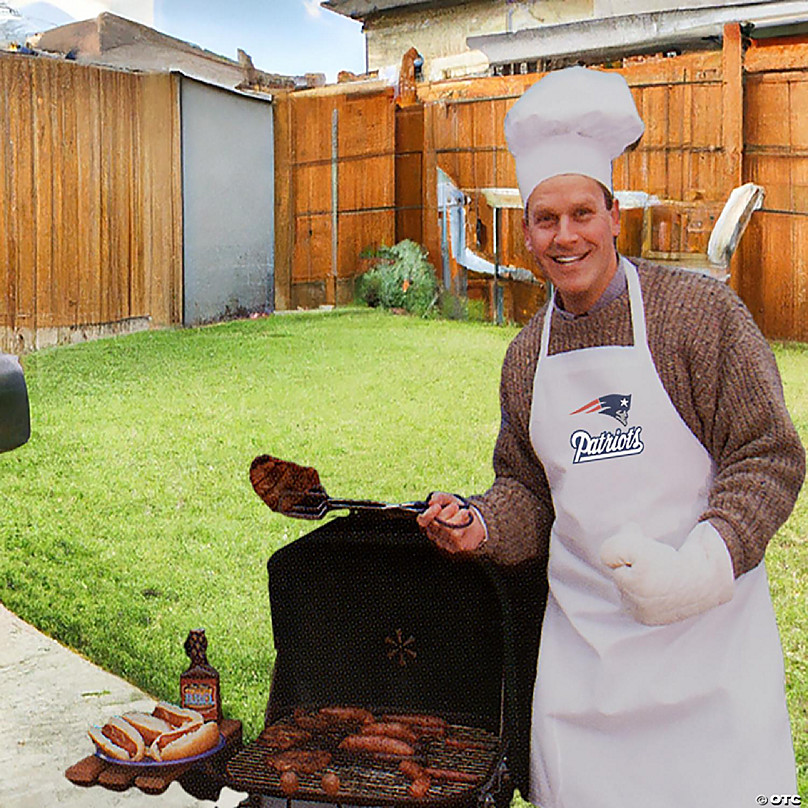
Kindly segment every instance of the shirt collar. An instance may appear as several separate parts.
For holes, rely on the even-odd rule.
[[[627,280],[624,267],[621,260],[618,260],[617,270],[599,299],[595,303],[588,311],[581,314],[575,314],[562,308],[560,298],[556,294],[555,301],[555,309],[562,318],[572,320],[587,316],[604,307],[616,299],[624,292],[627,287]]]

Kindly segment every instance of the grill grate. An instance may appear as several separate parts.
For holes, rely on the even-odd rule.
[[[298,774],[299,787],[292,798],[344,804],[369,805],[391,804],[414,801],[409,792],[410,780],[399,771],[397,760],[386,760],[353,754],[337,749],[340,736],[324,731],[298,748],[305,749],[326,749],[332,753],[331,763],[325,768],[312,774]],[[452,739],[449,744],[444,738],[422,738],[418,743],[414,760],[422,766],[455,771],[475,776],[475,783],[451,782],[434,778],[425,797],[418,800],[418,804],[426,806],[432,803],[467,801],[488,779],[494,771],[501,748],[500,737],[483,729],[450,723],[446,738]],[[280,774],[266,763],[266,757],[274,751],[259,739],[241,749],[227,764],[227,775],[232,788],[249,793],[285,797],[280,788]],[[340,790],[336,796],[327,796],[320,786],[321,778],[327,771],[339,776]],[[273,725],[295,726],[291,719],[282,719]],[[452,747],[451,742],[469,745],[464,748]]]

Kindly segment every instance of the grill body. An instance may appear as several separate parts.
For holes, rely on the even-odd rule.
[[[436,782],[428,797],[417,800],[417,805],[509,804],[513,789],[507,765],[509,740],[517,735],[517,672],[507,594],[499,574],[487,564],[442,553],[425,539],[412,518],[357,513],[330,521],[273,554],[268,563],[269,590],[276,657],[266,715],[266,726],[294,722],[294,711],[316,711],[319,707],[339,705],[361,706],[380,716],[390,713],[427,714],[444,717],[455,740],[469,740],[471,749],[451,749],[439,738],[419,745],[417,758],[423,765],[472,772],[480,777],[474,785]],[[300,799],[369,805],[412,803],[394,761],[350,760],[334,746],[334,763],[347,790],[332,800],[319,791],[318,775],[301,778]],[[266,752],[256,740],[231,761],[227,771],[235,788],[282,797],[274,772],[267,775]],[[328,738],[315,739],[319,747],[328,746]]]

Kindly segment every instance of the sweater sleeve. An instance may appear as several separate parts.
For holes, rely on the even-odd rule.
[[[510,346],[504,361],[500,388],[501,424],[494,451],[493,461],[495,481],[485,494],[470,498],[485,521],[488,539],[481,552],[499,563],[513,565],[531,558],[546,562],[550,530],[554,517],[551,496],[543,468],[536,456],[529,437],[529,423],[532,395],[532,387],[538,351],[531,338],[535,331],[535,322],[523,330]]]
[[[704,286],[705,293],[695,327],[687,329],[686,348],[694,407],[701,422],[702,440],[715,462],[715,475],[702,520],[709,519],[725,541],[731,557],[736,578],[757,566],[763,558],[768,542],[791,513],[805,475],[805,452],[786,407],[781,380],[773,353],[745,306],[729,288],[711,283]]]

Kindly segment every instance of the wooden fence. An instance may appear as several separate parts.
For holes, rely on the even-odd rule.
[[[733,282],[768,337],[808,341],[808,280],[808,111],[808,43],[794,40],[743,43],[737,24],[726,27],[722,49],[624,65],[618,69],[627,79],[647,128],[639,147],[616,162],[615,188],[642,191],[677,204],[655,208],[650,236],[653,250],[664,252],[705,252],[711,228],[732,188],[747,181],[759,182],[768,190],[764,208],[755,214],[733,262]],[[276,145],[277,175],[286,177],[280,194],[291,208],[288,247],[276,252],[276,277],[290,306],[338,301],[350,294],[350,279],[365,266],[358,256],[362,249],[408,236],[424,243],[439,273],[443,259],[436,168],[446,171],[470,199],[468,242],[493,259],[493,214],[480,193],[486,187],[516,187],[515,169],[504,140],[503,120],[512,103],[538,78],[535,74],[450,81],[418,86],[418,106],[396,109],[390,94],[354,96],[352,116],[358,122],[378,115],[381,122],[366,146],[354,140],[356,151],[338,153],[339,207],[329,211],[331,140],[328,124],[339,102],[331,94],[320,97],[317,91],[289,96],[279,107],[289,124]],[[506,211],[502,223],[501,258],[506,265],[533,266],[523,246],[519,211]],[[533,288],[511,283],[507,303],[510,316],[523,322],[541,302],[542,295]],[[638,255],[642,247],[642,211],[626,211],[619,245],[624,254]],[[340,252],[335,263],[331,258],[329,221],[338,221]],[[350,245],[342,243],[342,222],[361,218],[362,228],[351,227]],[[328,294],[328,272],[342,281],[342,296]],[[483,295],[487,284],[478,280],[469,293]],[[286,211],[276,210],[279,231]]]
[[[84,66],[66,61],[0,54],[0,349],[20,353],[44,345],[180,321],[182,296],[180,160],[178,95],[173,75],[138,75]]]
[[[180,117],[176,76],[132,74],[53,60],[0,53],[0,349],[17,352],[94,333],[182,322],[182,238]],[[352,279],[367,266],[362,252],[409,237],[424,244],[441,276],[445,252],[437,196],[437,167],[446,171],[470,199],[467,242],[493,259],[493,219],[480,193],[482,188],[515,186],[515,170],[503,136],[503,117],[525,88],[538,78],[535,74],[419,84],[416,104],[400,107],[390,89],[349,84],[279,96],[275,99],[276,219],[275,272],[277,309],[344,303],[352,297]],[[648,129],[639,147],[616,162],[615,187],[643,191],[678,202],[673,213],[660,206],[651,224],[652,246],[662,251],[703,251],[718,212],[733,186],[752,180],[766,187],[765,207],[754,215],[733,264],[733,283],[769,338],[808,341],[808,42],[793,39],[743,43],[737,25],[726,27],[722,49],[621,66]],[[522,243],[519,211],[508,211],[502,222],[502,263],[531,267]],[[510,285],[507,300],[510,317],[525,320],[541,301],[541,286]],[[624,212],[620,250],[634,256],[642,248],[638,211]],[[487,296],[487,281],[471,282],[471,295]]]
[[[367,248],[394,242],[396,226],[395,164],[395,105],[391,90],[366,94],[294,94],[276,99],[276,304],[278,308],[344,303],[352,297],[352,278],[356,274],[360,253]]]
[[[796,44],[781,40],[766,47],[749,48],[744,59],[745,74],[743,134],[744,144],[743,179],[756,182],[767,188],[764,209],[754,216],[742,242],[741,265],[737,288],[766,335],[774,339],[808,341],[808,42]]]

